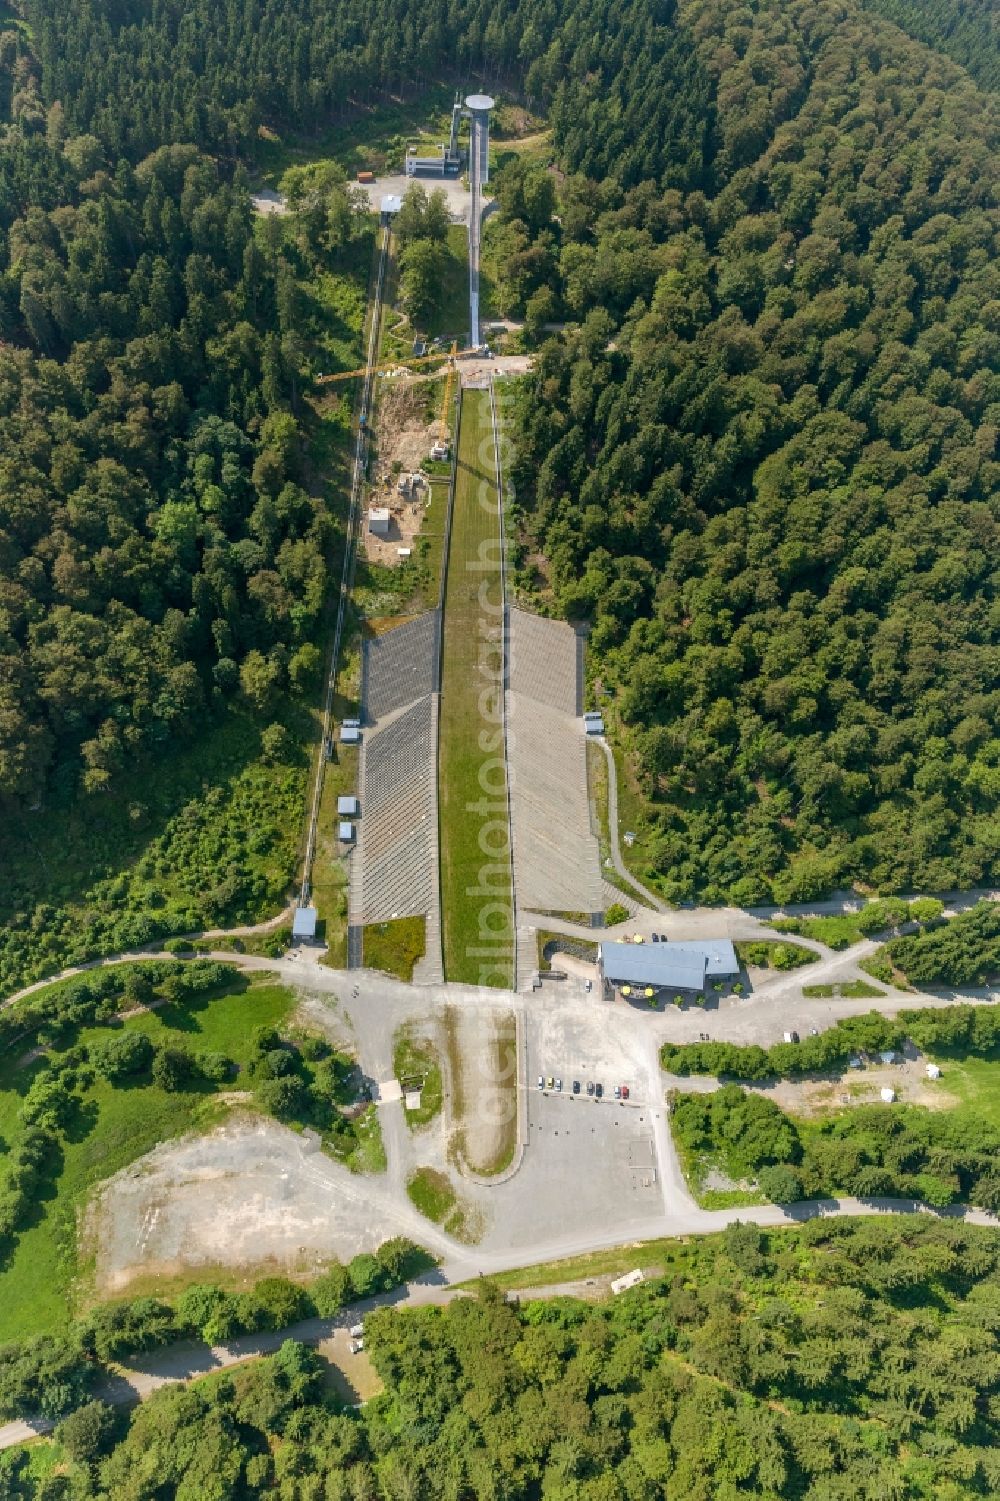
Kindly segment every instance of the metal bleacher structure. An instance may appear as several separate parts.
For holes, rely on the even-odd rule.
[[[431,610],[364,642],[362,654],[362,719],[365,727],[360,758],[361,815],[357,825],[357,845],[351,863],[349,921],[352,928],[422,914],[426,920],[426,950],[413,979],[428,982],[443,980],[438,872],[437,742],[439,610]]]
[[[509,609],[509,672],[507,698],[508,745],[516,904],[519,912],[599,912],[604,905],[599,846],[592,824],[586,765],[586,739],[581,718],[584,640],[571,626],[513,608]]]

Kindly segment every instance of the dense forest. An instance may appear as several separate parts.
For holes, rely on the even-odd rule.
[[[294,271],[280,251],[255,242],[246,185],[221,181],[215,164],[191,146],[163,147],[132,170],[122,161],[112,175],[95,140],[57,138],[0,142],[8,192],[0,211],[0,250],[8,266],[0,291],[0,437],[5,457],[0,513],[0,795],[39,796],[51,775],[98,792],[136,752],[189,727],[207,703],[240,690],[263,711],[287,683],[314,676],[315,628],[324,597],[330,519],[300,483],[301,442],[292,406],[301,350]]]
[[[287,1342],[276,1356],[186,1388],[165,1389],[127,1418],[92,1400],[57,1429],[58,1450],[13,1451],[0,1458],[1,1494],[13,1498],[103,1498],[142,1501],[168,1496],[203,1501],[278,1495],[285,1501],[655,1501],[726,1501],[739,1495],[835,1501],[986,1496],[1000,1487],[995,1387],[1000,1374],[994,1336],[1000,1296],[1000,1242],[992,1231],[913,1219],[899,1222],[815,1223],[773,1235],[739,1223],[709,1242],[664,1247],[664,1275],[616,1300],[591,1305],[565,1297],[511,1305],[484,1282],[478,1295],[439,1308],[372,1312],[365,1321],[366,1346],[385,1389],[360,1409],[344,1409],[324,1388],[321,1364],[310,1350]],[[0,1394],[18,1375],[7,1360],[0,1363]],[[44,1358],[29,1350],[18,1371]]]
[[[710,89],[674,20],[674,0],[551,0],[541,9],[533,0],[510,0],[500,8],[478,0],[340,0],[272,0],[217,6],[209,0],[165,0],[151,8],[139,0],[90,0],[70,7],[64,0],[23,0],[42,65],[43,100],[60,104],[74,130],[94,132],[114,151],[140,157],[165,141],[189,140],[208,150],[233,153],[250,149],[261,126],[313,131],[391,92],[411,97],[449,71],[465,81],[473,74],[515,85],[541,106],[552,105],[556,138],[572,167],[601,176],[611,173],[633,182],[650,173],[681,186],[702,172],[710,126]]]
[[[516,487],[523,544],[519,581],[569,617],[592,621],[591,660],[649,814],[635,853],[668,897],[801,900],[855,880],[884,890],[939,889],[988,881],[997,850],[1000,761],[996,589],[1000,405],[996,180],[999,106],[954,65],[871,15],[839,4],[769,0],[736,9],[713,0],[691,0],[679,10],[716,95],[712,187],[687,193],[570,176],[560,189],[559,217],[540,225],[508,208],[494,221],[500,293],[539,335],[543,322],[566,317],[579,326],[543,343],[520,410]]]
[[[981,86],[996,91],[1000,90],[1000,19],[994,0],[862,0],[865,8],[893,22],[915,38],[942,52],[963,66]]]

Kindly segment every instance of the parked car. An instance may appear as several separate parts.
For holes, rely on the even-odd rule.
[[[622,1089],[622,1098],[627,1100],[629,1097],[629,1086],[623,1084]]]
[[[589,979],[585,981],[585,992],[589,993],[592,989],[592,983]]]
[[[621,1087],[617,1085],[614,1088],[614,1095],[616,1099],[621,1099]]]
[[[562,1082],[561,1078],[556,1078],[555,1083],[555,1088],[557,1092],[561,1092],[562,1088]]]
[[[364,1348],[364,1342],[360,1339],[351,1340],[350,1347],[351,1354],[358,1354],[363,1352]]]
[[[550,1090],[554,1087],[554,1080],[552,1076],[548,1076],[547,1081],[547,1086]]]
[[[603,1086],[599,1081],[595,1087],[595,1093],[597,1098],[601,1098],[603,1095]]]
[[[364,1328],[363,1323],[358,1323],[350,1328],[349,1333],[352,1339],[362,1339],[364,1334]]]
[[[537,1083],[538,1089],[543,1089],[545,1084],[544,1076],[538,1076]]]
[[[588,1096],[593,1096],[595,1091],[594,1081],[588,1081],[587,1088],[587,1092]]]
[[[580,1080],[573,1080],[572,1085],[572,1091],[574,1095],[579,1094],[580,1092]]]

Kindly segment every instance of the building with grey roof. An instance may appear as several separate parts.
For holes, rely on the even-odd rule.
[[[739,963],[732,941],[726,938],[705,941],[646,943],[604,942],[598,948],[598,968],[604,987],[624,993],[644,990],[698,993],[714,980],[736,976],[739,972]]]
[[[315,938],[317,925],[317,909],[311,905],[294,909],[292,935],[294,941],[311,941]]]

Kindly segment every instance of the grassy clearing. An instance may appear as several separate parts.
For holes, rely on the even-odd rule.
[[[472,1244],[480,1237],[475,1216],[462,1201],[445,1173],[428,1167],[420,1167],[407,1180],[407,1194],[419,1212],[456,1239]]]
[[[506,771],[502,727],[502,686],[498,640],[501,604],[500,545],[492,431],[488,392],[466,391],[463,396],[458,463],[445,601],[439,771],[440,839],[445,972],[449,980],[509,988],[513,981],[511,883],[506,797]]]
[[[333,1138],[327,1148],[332,1156],[346,1164],[352,1172],[360,1174],[374,1174],[386,1172],[387,1162],[377,1106],[371,1103],[354,1121],[355,1142],[345,1151],[339,1145],[341,1138]]]
[[[859,979],[845,982],[803,986],[803,995],[808,998],[825,998],[837,996],[845,998],[875,998],[884,995],[884,991],[863,980]]]
[[[795,934],[812,939],[838,951],[842,950],[859,941],[864,937],[853,916],[849,914],[837,914],[822,917],[777,919],[769,924],[778,932]]]
[[[371,107],[352,110],[349,119],[329,127],[314,138],[282,136],[270,130],[255,143],[254,154],[260,183],[277,188],[283,174],[289,167],[327,160],[335,160],[351,175],[362,169],[379,172],[402,171],[406,144],[412,138],[432,144],[447,136],[453,92],[451,83],[434,83],[413,103],[386,99]]]
[[[437,1051],[427,1039],[415,1036],[411,1028],[402,1028],[394,1038],[393,1062],[394,1076],[400,1081],[420,1077],[422,1081],[420,1107],[415,1110],[403,1109],[407,1124],[412,1130],[427,1125],[440,1113],[443,1103],[443,1078]]]
[[[86,1091],[65,1145],[62,1169],[38,1207],[34,1223],[22,1232],[0,1278],[0,1340],[61,1327],[84,1292],[86,1267],[80,1265],[77,1242],[77,1219],[91,1189],[162,1142],[192,1130],[207,1130],[226,1115],[228,1107],[216,1098],[211,1084],[169,1093],[148,1082],[118,1088],[100,1079]],[[156,1044],[175,1044],[196,1051],[222,1052],[240,1065],[249,1058],[251,1032],[257,1026],[282,1024],[292,1012],[295,997],[281,987],[262,982],[239,994],[216,994],[133,1016],[125,1024],[129,1030],[145,1033]],[[17,1130],[16,1115],[23,1094],[43,1061],[19,1070],[9,1061],[0,1075],[0,1130],[9,1145]],[[85,1028],[77,1039],[83,1044],[108,1038],[108,1028]]]
[[[415,963],[426,953],[426,917],[419,915],[367,926],[364,930],[363,949],[365,967],[382,971],[406,982],[412,981]]]

